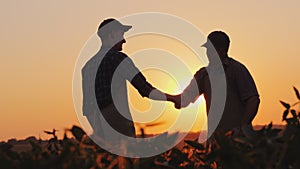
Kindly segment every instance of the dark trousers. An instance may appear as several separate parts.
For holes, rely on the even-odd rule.
[[[112,103],[104,108],[101,108],[101,113],[104,118],[106,121],[110,126],[112,128],[117,132],[126,136],[132,137],[136,137],[135,129],[133,121],[130,120],[124,117],[117,109]],[[93,129],[93,134],[97,136],[98,137],[103,138],[103,130],[107,130],[101,125],[101,119],[100,112],[96,111],[87,116],[87,118],[90,124]]]

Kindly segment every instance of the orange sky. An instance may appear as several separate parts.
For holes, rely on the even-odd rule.
[[[298,8],[300,4],[299,0],[292,0],[284,2],[280,0],[252,1],[245,1],[231,0],[224,2],[203,2],[195,0],[189,1],[174,0],[172,3],[159,1],[144,2],[135,0],[116,3],[93,0],[88,2],[67,0],[63,1],[18,1],[0,1],[1,38],[0,45],[1,51],[0,72],[1,76],[0,101],[1,114],[0,123],[0,140],[6,140],[10,138],[25,138],[31,135],[46,137],[42,131],[57,128],[62,133],[64,128],[68,128],[75,124],[79,124],[75,111],[72,98],[72,80],[74,68],[80,51],[88,39],[95,31],[100,21],[108,17],[120,18],[137,12],[159,12],[168,13],[182,18],[196,26],[206,34],[213,30],[220,29],[229,34],[232,42],[229,53],[233,57],[245,64],[252,74],[256,82],[261,98],[261,106],[253,124],[281,123],[281,116],[283,109],[278,100],[290,102],[297,101],[291,86],[296,86],[300,91],[299,66],[300,61],[299,57],[300,49],[298,45],[300,34],[299,12]],[[134,53],[138,38],[129,38],[124,47],[124,51],[130,54]],[[149,77],[154,73],[144,72],[150,81],[163,89],[173,91],[158,83],[157,79]],[[168,39],[164,44],[161,40],[158,47],[168,50]],[[197,70],[202,65],[191,65],[192,70]],[[157,37],[146,36],[151,43]],[[175,116],[167,116],[166,119],[172,120]],[[182,54],[190,54],[183,49]]]

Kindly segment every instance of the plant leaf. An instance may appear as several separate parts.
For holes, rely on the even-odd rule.
[[[299,92],[296,87],[293,87],[293,88],[298,99],[299,100],[300,100],[300,96]]]
[[[286,121],[289,125],[293,124],[295,121],[295,119],[293,118],[287,118]]]
[[[204,146],[201,144],[195,141],[185,140],[184,141],[184,142],[195,148],[199,150],[204,150]]]
[[[267,128],[269,131],[271,129],[273,125],[272,122],[270,122]]]
[[[286,118],[289,112],[289,110],[285,110],[282,117],[282,121],[286,120],[288,118]]]
[[[284,102],[280,100],[280,103],[287,109],[291,108],[290,107],[290,104]]]
[[[71,130],[72,133],[78,141],[81,141],[83,137],[86,133],[79,127],[75,125],[74,124]]]
[[[295,110],[293,109],[292,108],[291,113],[293,116],[293,118],[297,119],[297,115]]]

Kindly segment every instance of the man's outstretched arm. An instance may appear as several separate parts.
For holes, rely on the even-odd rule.
[[[197,72],[194,76],[194,78],[190,81],[189,85],[185,88],[181,94],[175,96],[177,101],[175,104],[175,108],[178,108],[176,109],[187,107],[190,103],[194,103],[199,97],[203,92],[199,90],[199,87],[197,81]]]
[[[143,73],[139,73],[132,79],[131,83],[139,92],[141,96],[146,97],[147,97],[153,100],[164,101],[170,101],[175,103],[177,100],[174,95],[167,94],[157,89],[150,84],[142,74]]]

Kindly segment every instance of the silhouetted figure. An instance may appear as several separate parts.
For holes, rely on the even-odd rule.
[[[177,103],[175,106],[178,108],[185,107],[196,100],[202,93],[206,101],[207,114],[211,113],[215,113],[211,106],[212,94],[212,87],[210,78],[215,78],[217,82],[219,74],[225,73],[226,81],[224,89],[226,90],[226,100],[223,114],[219,123],[217,126],[217,130],[226,131],[232,130],[233,134],[235,135],[239,133],[240,129],[252,129],[251,123],[255,116],[256,116],[260,101],[258,92],[254,81],[250,73],[244,65],[232,58],[228,56],[228,51],[230,43],[230,40],[227,34],[221,31],[214,31],[208,35],[208,41],[203,45],[207,50],[207,56],[209,61],[209,65],[200,69],[195,73],[193,78],[190,83],[180,95],[177,95]],[[212,124],[217,120],[208,116],[208,132],[212,134]],[[215,89],[221,89],[223,84],[214,84]],[[216,66],[217,61],[221,62],[220,66]],[[222,65],[224,70],[222,72]],[[210,71],[210,74],[207,72]],[[208,77],[213,76],[215,77]]]
[[[82,69],[83,85],[83,113],[87,118],[97,136],[103,137],[103,132],[105,129],[99,115],[100,112],[110,126],[114,128],[118,132],[124,135],[132,137],[136,136],[134,124],[129,110],[128,101],[126,81],[128,81],[137,89],[141,96],[150,98],[156,100],[165,100],[170,95],[166,95],[152,86],[146,79],[130,58],[126,54],[122,52],[122,45],[126,42],[123,34],[133,27],[131,26],[122,24],[115,19],[110,18],[103,21],[99,26],[97,33],[103,43],[100,49],[86,64]]]

